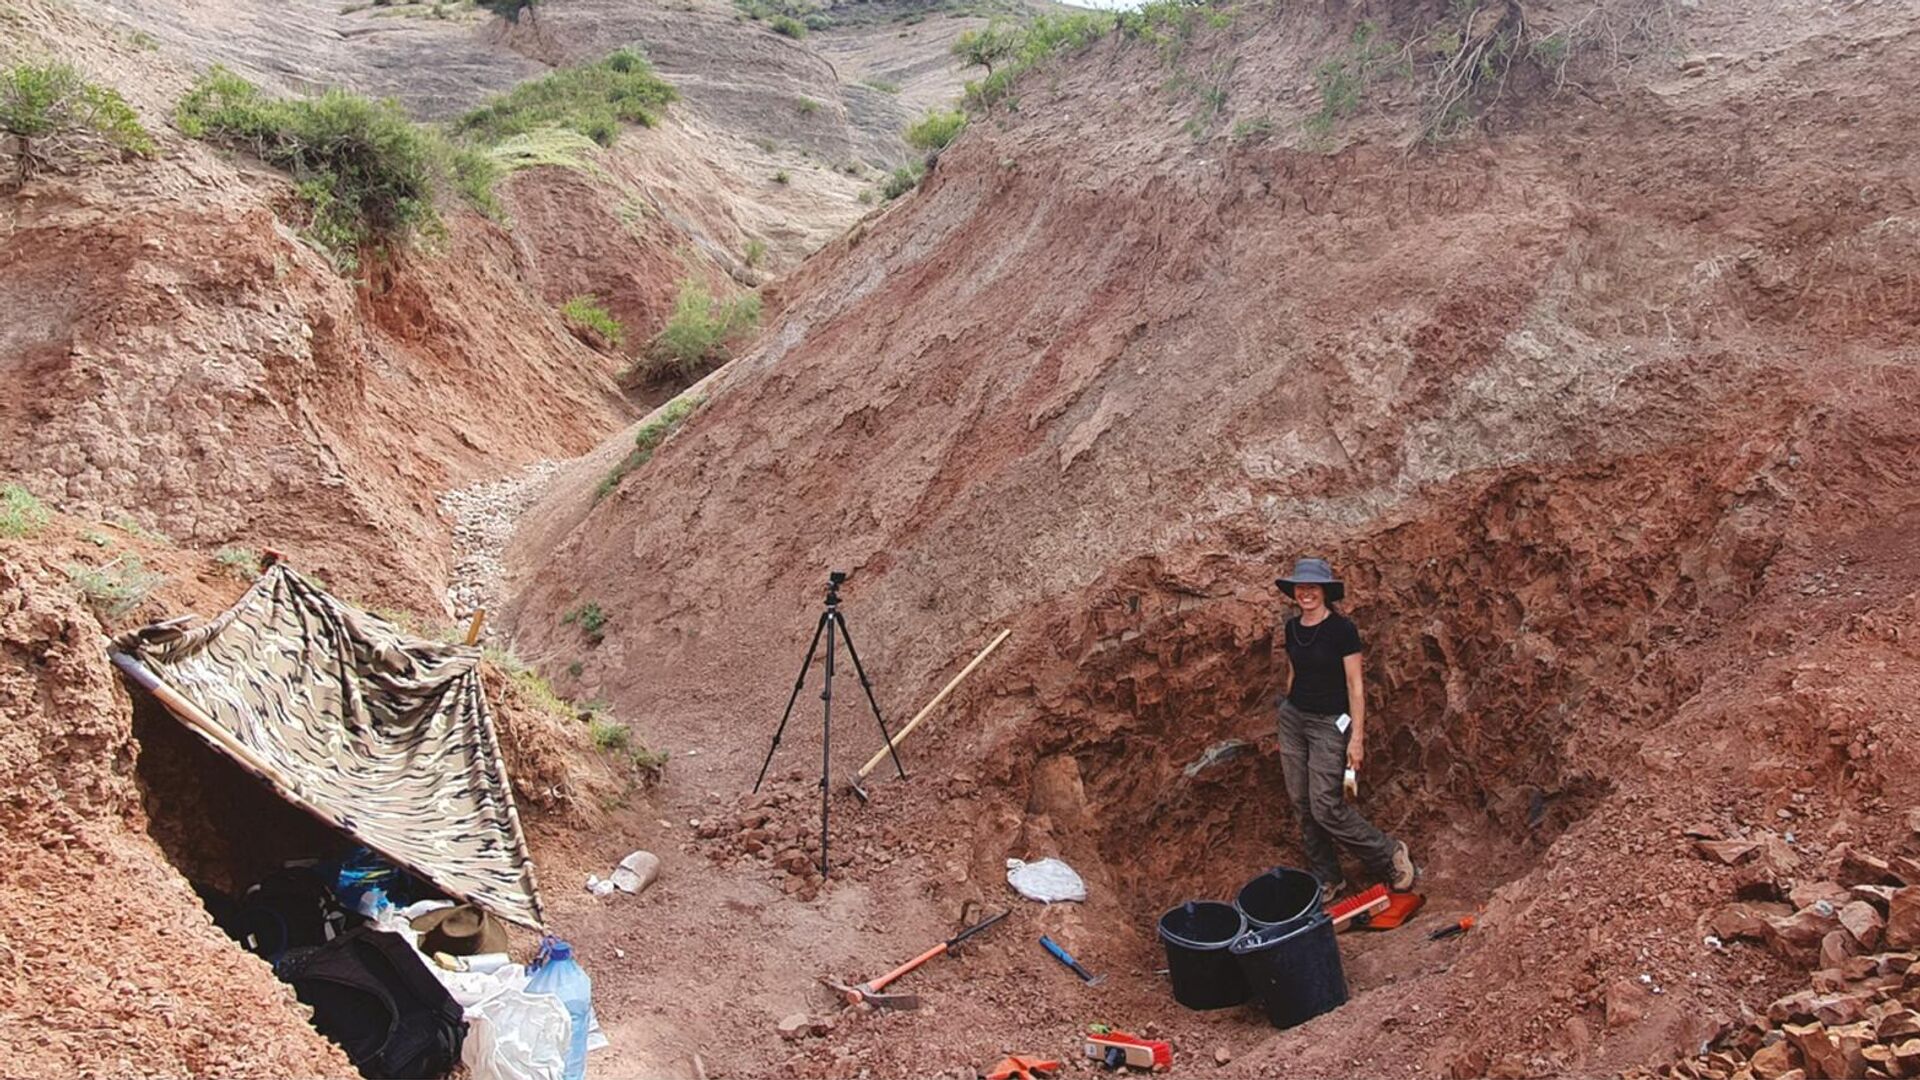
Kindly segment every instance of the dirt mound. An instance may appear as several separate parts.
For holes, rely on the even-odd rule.
[[[78,603],[60,567],[20,542],[0,541],[0,716],[0,784],[8,792],[4,813],[5,880],[0,889],[0,944],[12,961],[0,986],[0,1051],[40,1075],[265,1074],[350,1077],[356,1074],[344,1057],[306,1023],[290,990],[274,979],[266,963],[244,953],[213,925],[197,897],[149,837],[134,774],[136,754],[126,701],[106,660],[101,622]]]
[[[1702,814],[1758,823],[1799,797],[1824,835],[1797,834],[1803,856],[1916,797],[1896,760],[1920,719],[1888,698],[1854,705],[1865,679],[1920,679],[1914,656],[1860,632],[1861,620],[1910,637],[1920,566],[1890,540],[1920,518],[1911,447],[1920,389],[1909,355],[1920,323],[1902,274],[1914,254],[1911,115],[1893,96],[1857,103],[1840,89],[1902,82],[1914,41],[1860,12],[1787,25],[1759,11],[1695,18],[1637,52],[1588,54],[1574,72],[1587,95],[1531,85],[1489,115],[1496,135],[1408,149],[1420,113],[1397,87],[1317,144],[1313,73],[1356,40],[1354,27],[1294,9],[1150,48],[1112,39],[1021,83],[1019,109],[973,126],[915,195],[783,284],[787,307],[756,350],[709,381],[704,409],[612,494],[592,503],[593,474],[573,473],[534,523],[582,518],[565,540],[510,551],[525,589],[514,631],[528,652],[569,663],[665,746],[701,749],[674,773],[687,820],[752,778],[804,647],[825,570],[852,569],[847,611],[886,710],[905,716],[1003,624],[1013,641],[911,753],[909,768],[968,776],[967,795],[902,794],[872,810],[929,848],[813,903],[845,914],[889,897],[912,909],[887,924],[896,949],[948,927],[963,899],[998,900],[1005,857],[1062,853],[1087,875],[1097,898],[1059,930],[1100,969],[1137,973],[1089,998],[998,1000],[972,977],[928,976],[951,1010],[916,1022],[912,1047],[849,1033],[794,1062],[773,1036],[732,1042],[741,1063],[925,1068],[913,1047],[967,1047],[975,1064],[1021,1044],[1070,1053],[1073,1023],[1153,1017],[1191,1052],[1224,1040],[1247,1069],[1516,1075],[1608,1070],[1696,1048],[1716,1019],[1800,976],[1750,948],[1703,958],[1695,917],[1729,891],[1681,831]],[[1270,746],[1276,567],[1303,551],[1332,556],[1371,646],[1368,814],[1419,846],[1436,917],[1483,911],[1483,930],[1452,945],[1390,935],[1349,948],[1357,999],[1339,1018],[1277,1037],[1242,1018],[1168,1015],[1150,916],[1179,898],[1225,894],[1260,867],[1297,854]],[[844,776],[877,742],[857,705],[835,726],[835,771]],[[720,847],[726,890],[764,873],[736,830]],[[984,975],[1035,980],[1048,962],[1010,944]],[[1833,699],[1776,701],[1794,665],[1811,665]],[[817,718],[790,730],[782,753],[811,769],[820,752]],[[610,614],[605,640],[587,641],[563,616],[588,602]],[[1662,986],[1649,1008],[1607,1010],[1607,986]],[[1394,35],[1438,8],[1405,3],[1372,10]],[[1588,5],[1529,6],[1529,15],[1570,26]],[[1748,108],[1757,95],[1792,102],[1787,115]],[[773,862],[806,840],[777,834]]]

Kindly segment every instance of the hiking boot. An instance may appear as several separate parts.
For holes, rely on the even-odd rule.
[[[1346,890],[1345,880],[1334,880],[1323,885],[1320,892],[1320,900],[1323,907],[1331,905],[1337,896]]]
[[[1397,842],[1391,858],[1393,874],[1390,884],[1391,890],[1398,892],[1408,891],[1416,881],[1418,872],[1405,842]]]

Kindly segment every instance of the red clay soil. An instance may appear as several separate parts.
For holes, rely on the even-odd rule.
[[[582,695],[607,698],[673,759],[655,823],[544,848],[549,880],[604,869],[635,846],[668,856],[663,883],[636,901],[559,892],[555,924],[581,945],[614,1040],[610,1071],[748,1076],[964,1073],[1017,1049],[1071,1057],[1077,1028],[1096,1019],[1175,1037],[1183,1072],[1225,1053],[1234,1075],[1594,1075],[1692,1053],[1723,1024],[1805,982],[1807,958],[1744,943],[1710,950],[1706,915],[1744,889],[1782,896],[1831,872],[1842,841],[1893,849],[1916,797],[1920,501],[1916,157],[1908,86],[1920,41],[1912,13],[1744,5],[1623,32],[1624,52],[1588,55],[1581,94],[1517,84],[1483,135],[1412,150],[1411,90],[1390,86],[1327,147],[1227,137],[1240,119],[1291,131],[1319,104],[1311,74],[1353,28],[1294,7],[1197,34],[1171,62],[1185,73],[1225,71],[1226,111],[1189,127],[1201,103],[1168,91],[1167,53],[1110,39],[1021,83],[1021,108],[973,125],[918,192],[782,284],[789,305],[755,350],[710,382],[703,411],[589,511],[599,469],[575,470],[510,553],[522,587],[515,643]],[[1183,898],[1226,895],[1264,866],[1300,858],[1271,743],[1277,569],[1304,552],[1332,557],[1369,644],[1370,730],[1363,809],[1416,847],[1433,903],[1414,928],[1344,945],[1355,1001],[1334,1015],[1277,1035],[1251,1010],[1187,1014],[1169,1000],[1152,919]],[[834,845],[847,864],[823,887],[803,873],[820,752],[817,702],[809,690],[775,764],[777,806],[745,799],[807,642],[827,568],[852,569],[846,611],[889,718],[903,720],[1002,625],[1014,638],[908,749],[909,784],[879,779],[870,807],[836,793]],[[969,956],[910,977],[932,1007],[908,1016],[837,1015],[816,976],[874,975],[952,932],[969,901],[1016,912]],[[1011,896],[1005,858],[1062,855],[1089,878],[1089,904],[1043,910]],[[1686,830],[1707,826],[1781,847],[1762,880],[1700,857]],[[844,777],[879,743],[850,678],[837,686],[833,768]],[[1034,944],[1045,931],[1109,980],[1084,988]],[[1465,939],[1429,944],[1426,929],[1474,911],[1482,924]],[[610,617],[598,644],[563,616],[591,601]],[[774,1025],[794,1011],[822,1018],[821,1033],[786,1042]],[[1253,750],[1187,776],[1208,747],[1230,738]],[[1393,36],[1431,10],[1370,4]],[[542,522],[585,514],[561,544],[529,544]],[[1571,25],[1586,5],[1527,5],[1543,25]]]

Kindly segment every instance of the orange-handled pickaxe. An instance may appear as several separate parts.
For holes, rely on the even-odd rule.
[[[879,977],[857,986],[848,986],[823,976],[820,980],[841,994],[849,1004],[858,1004],[864,1001],[875,1006],[905,1009],[917,1008],[920,1002],[915,994],[887,994],[880,992],[888,985],[938,956],[951,952],[967,939],[981,932],[1011,914],[1009,909],[964,929],[952,938],[934,946],[897,968]]]

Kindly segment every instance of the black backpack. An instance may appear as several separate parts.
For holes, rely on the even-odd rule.
[[[247,890],[234,911],[225,913],[229,922],[219,924],[251,951],[273,963],[290,948],[323,945],[363,920],[339,907],[322,876],[313,868],[291,866],[275,871]],[[222,913],[216,912],[216,923]]]
[[[402,1080],[445,1075],[457,1063],[467,1028],[462,1009],[413,948],[398,935],[361,925],[319,947],[290,949],[275,966],[276,975],[293,987],[299,1000],[314,1008],[313,1023],[319,1032],[343,1048],[351,1062],[368,1078]]]

